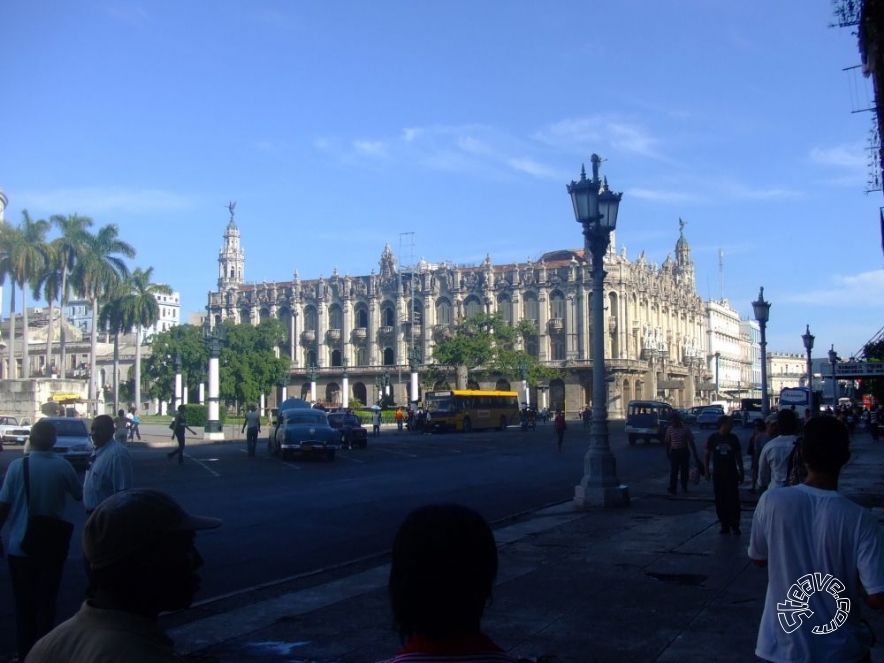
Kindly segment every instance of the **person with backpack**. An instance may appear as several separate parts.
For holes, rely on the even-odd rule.
[[[758,485],[762,490],[780,487],[788,485],[789,461],[798,437],[798,422],[795,413],[791,410],[780,410],[777,414],[777,427],[780,434],[766,443],[759,457]]]
[[[716,511],[721,526],[720,534],[729,534],[732,530],[735,535],[740,535],[740,514],[739,485],[744,481],[744,468],[739,439],[731,432],[732,422],[730,417],[723,416],[718,419],[718,430],[709,437],[706,443],[705,464],[707,481],[712,478]]]

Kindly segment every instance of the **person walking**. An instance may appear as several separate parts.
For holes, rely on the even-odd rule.
[[[378,437],[380,434],[381,417],[381,413],[379,409],[373,412],[372,416],[373,436]]]
[[[685,426],[679,414],[673,411],[664,438],[664,444],[670,465],[670,479],[668,489],[669,494],[675,495],[678,482],[680,477],[683,492],[688,492],[689,465],[691,458],[698,459],[693,435],[690,429]]]
[[[758,464],[758,484],[762,490],[784,486],[788,485],[789,459],[794,449],[798,436],[798,422],[794,410],[781,410],[776,413],[776,424],[778,435],[770,439],[764,446],[760,454]]]
[[[564,434],[567,429],[567,424],[563,411],[557,411],[553,423],[553,427],[556,437],[557,449],[560,453],[563,449]]]
[[[705,466],[707,480],[712,479],[716,512],[721,526],[720,533],[725,534],[732,532],[736,535],[740,535],[740,512],[739,485],[744,481],[744,468],[739,439],[732,432],[732,422],[729,416],[721,416],[718,421],[718,430],[709,437],[706,443]]]
[[[396,410],[395,417],[398,432],[402,432],[403,428],[404,417],[404,413],[401,406]]]
[[[247,454],[250,458],[255,456],[258,437],[261,429],[260,423],[260,417],[255,405],[251,405],[245,417],[245,420],[241,432],[245,432],[247,437]]]
[[[133,441],[137,435],[138,440],[141,441],[140,431],[139,429],[140,419],[138,412],[135,408],[131,408],[129,412],[130,425],[129,442]]]
[[[61,520],[68,496],[79,502],[83,497],[83,490],[76,473],[68,461],[51,450],[57,439],[57,430],[50,421],[35,422],[30,431],[30,454],[10,463],[0,491],[0,530],[8,520],[9,526],[7,558],[15,606],[17,643],[19,660],[24,661],[34,643],[54,626],[56,604],[69,542],[52,551],[43,550],[41,554],[27,553],[21,548],[30,516],[48,516]]]
[[[583,428],[589,428],[592,420],[592,412],[591,408],[586,404],[581,414],[581,418],[583,423]]]
[[[100,415],[92,421],[90,435],[94,448],[85,476],[83,486],[83,502],[87,515],[92,513],[101,503],[115,493],[134,487],[132,462],[127,447],[114,435],[114,422],[109,415]]]
[[[115,425],[114,438],[119,442],[124,445],[126,444],[129,438],[130,428],[130,421],[125,410],[123,409],[119,409],[116,417],[113,421]]]
[[[760,497],[753,517],[748,554],[751,563],[767,569],[768,583],[757,638],[755,654],[764,661],[802,661],[815,662],[844,661],[871,662],[870,649],[875,637],[862,619],[860,608],[862,602],[874,610],[884,610],[884,536],[874,513],[838,492],[839,473],[850,458],[848,430],[833,417],[814,417],[807,423],[800,449],[808,472],[804,483],[787,489],[770,490]]]
[[[189,431],[194,435],[198,434],[187,425],[185,415],[186,405],[182,404],[178,406],[176,415],[173,421],[173,431],[172,440],[177,438],[178,448],[166,454],[170,461],[176,454],[179,456],[178,463],[180,465],[184,463],[185,436],[185,430]]]

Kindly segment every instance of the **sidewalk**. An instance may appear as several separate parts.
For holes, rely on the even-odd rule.
[[[706,481],[673,499],[665,491],[667,480],[662,477],[630,486],[632,504],[628,509],[576,511],[570,502],[537,511],[495,529],[500,555],[500,569],[493,600],[483,621],[487,633],[507,650],[524,657],[551,656],[554,663],[618,662],[751,661],[766,588],[766,571],[748,563],[746,550],[755,495],[743,490],[743,537],[719,535],[710,485]],[[399,649],[386,596],[387,559],[371,559],[208,603],[163,619],[181,652],[211,654],[225,661],[292,661],[368,663],[385,659]],[[842,492],[884,516],[884,444],[872,445],[869,435],[857,435],[852,444],[853,457],[842,476]],[[884,615],[863,611],[880,639],[884,640]],[[884,661],[884,641],[873,649],[872,661]]]

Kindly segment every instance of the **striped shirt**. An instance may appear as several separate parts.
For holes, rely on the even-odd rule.
[[[681,449],[688,448],[689,443],[693,442],[693,435],[689,428],[682,426],[680,427],[670,426],[667,430],[665,437],[665,444],[668,449]]]

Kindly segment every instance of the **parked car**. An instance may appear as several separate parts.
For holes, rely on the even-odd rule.
[[[652,440],[663,441],[672,413],[672,408],[668,403],[656,401],[635,400],[628,403],[627,408],[627,420],[625,431],[628,437],[629,444],[635,444],[640,437],[648,443]]]
[[[89,463],[93,449],[89,431],[84,420],[79,418],[61,417],[44,417],[40,421],[48,421],[54,424],[57,432],[57,441],[51,450],[64,458],[78,469],[86,469]],[[24,455],[30,454],[30,442],[25,442]]]
[[[717,427],[719,418],[725,414],[724,409],[719,406],[709,406],[703,408],[697,418],[697,426],[702,429],[708,426],[715,428]]]
[[[0,415],[0,451],[3,443],[16,444],[24,444],[27,440],[30,434],[30,424],[25,420],[19,420],[19,417],[8,415]]]
[[[279,412],[274,432],[270,440],[270,451],[285,460],[296,454],[326,459],[330,461],[334,460],[339,444],[341,433],[329,426],[328,415],[323,410],[311,408],[295,408]]]
[[[340,433],[340,443],[343,448],[345,446],[351,449],[355,446],[363,449],[367,448],[368,431],[362,425],[359,419],[355,414],[342,412],[335,412],[327,415],[329,425],[334,429]]]
[[[696,422],[697,415],[692,411],[696,408],[679,408],[675,410],[679,415],[683,423],[686,425],[692,424]]]

